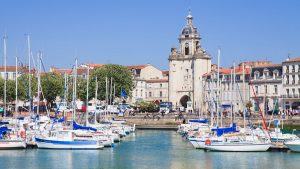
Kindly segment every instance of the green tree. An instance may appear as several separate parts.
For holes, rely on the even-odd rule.
[[[21,100],[28,100],[28,78],[26,79],[25,75],[21,75],[23,76],[18,77],[18,99]],[[7,80],[6,95],[7,101],[8,103],[14,101],[16,96],[15,89],[15,85],[16,81],[14,80]],[[0,78],[0,95],[2,101],[4,98],[4,79]],[[32,89],[36,88],[33,83]]]
[[[28,74],[23,74],[19,77],[18,78],[18,89],[19,87],[18,92],[20,88],[20,93],[23,93],[23,95],[22,95],[18,93],[18,97],[22,100],[29,100],[29,83],[28,76],[29,78]],[[31,98],[32,98],[36,95],[37,91],[37,77],[33,76],[31,76]]]
[[[250,112],[252,107],[253,107],[253,105],[251,101],[249,101],[246,103],[246,107],[248,111],[249,112]]]
[[[106,76],[108,79],[109,84],[110,82],[111,77],[113,82],[113,87],[115,84],[115,95],[116,97],[120,97],[121,89],[124,89],[130,97],[133,86],[133,78],[131,73],[129,69],[126,67],[120,65],[114,64],[108,64],[104,66],[96,69],[91,73],[89,87],[89,99],[95,97],[96,83],[96,78],[97,76],[98,86],[98,99],[104,100],[105,99],[106,85]]]
[[[55,100],[57,96],[63,96],[64,92],[64,80],[63,76],[52,72],[50,73],[48,73],[41,76],[41,86],[43,94],[48,103],[48,106],[52,106],[51,105]]]

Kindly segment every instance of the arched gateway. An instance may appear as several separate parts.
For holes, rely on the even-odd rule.
[[[180,104],[185,108],[187,108],[187,102],[190,101],[190,97],[186,95],[182,96],[180,100]]]

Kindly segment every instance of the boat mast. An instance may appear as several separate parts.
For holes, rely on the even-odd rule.
[[[236,92],[236,76],[235,65],[235,61],[233,64],[233,98],[232,99],[235,106],[237,104],[235,104]],[[235,123],[235,111],[233,113],[233,120]],[[233,110],[237,110],[236,109],[234,106],[233,109]]]
[[[90,90],[88,90],[89,86],[89,67],[87,64],[87,82],[86,97],[86,125],[87,127],[89,122],[88,121],[88,102],[89,98],[88,100],[89,95],[88,91]]]
[[[15,112],[18,112],[18,57],[16,56],[15,60],[16,64],[15,62],[16,67],[15,72],[15,92],[16,96],[15,101]]]
[[[231,77],[230,86],[230,90],[231,94],[230,92],[231,96],[230,94],[231,106],[231,111],[230,118],[230,122],[233,123],[233,71],[231,68]]]
[[[111,106],[112,104],[112,89],[113,91],[112,86],[112,82],[113,78],[111,76],[110,83],[110,87],[109,94],[110,92],[109,97],[109,102]]]
[[[96,87],[95,94],[96,104],[97,106],[97,102],[98,92],[98,86],[97,75],[96,77],[96,81],[95,79],[96,83]]]
[[[76,94],[77,78],[77,60],[76,58],[75,63],[73,75],[73,96],[72,101],[73,99],[73,105],[72,118],[72,122],[71,129],[74,129],[74,125],[73,125],[75,120],[76,104]]]
[[[41,88],[40,90],[41,84],[41,79],[40,75],[41,67],[41,62],[40,64],[41,60],[41,51],[38,52],[37,61],[37,70],[38,82],[38,86],[37,101],[37,115],[39,115],[40,99],[40,92]]]
[[[28,88],[29,102],[29,112],[31,115],[32,111],[32,105],[31,90],[31,49],[30,40],[30,36],[28,33],[27,37],[28,49],[28,86],[29,90]]]
[[[218,49],[218,67],[217,72],[218,70],[217,75],[217,92],[216,99],[217,97],[216,101],[217,103],[216,102],[217,109],[216,107],[217,111],[216,110],[217,114],[217,125],[219,125],[219,89],[220,85],[219,87],[220,83],[220,49]],[[220,123],[222,128],[222,112],[221,114],[221,121]]]
[[[7,83],[6,85],[7,81],[7,72],[6,65],[7,67],[6,63],[7,59],[6,42],[7,37],[6,34],[3,38],[4,44],[4,80],[5,78],[4,83],[4,117],[6,117],[7,110],[6,109],[6,87]]]
[[[245,84],[245,65],[243,62],[242,67],[243,65],[243,97],[246,102],[246,96],[245,87],[246,89]],[[246,128],[246,107],[244,107],[244,116],[243,114],[244,122],[244,128]]]

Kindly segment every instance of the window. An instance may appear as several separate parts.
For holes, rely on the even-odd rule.
[[[289,95],[289,89],[286,89],[286,93],[288,97]]]
[[[255,79],[259,79],[260,74],[257,70],[255,73]]]
[[[162,88],[162,83],[160,83],[160,88]]]
[[[295,72],[295,65],[292,65],[292,72]]]
[[[160,91],[160,97],[164,96],[163,95],[162,91]]]
[[[255,93],[258,94],[258,86],[255,86]]]
[[[13,73],[13,79],[16,80],[16,73]]]
[[[295,95],[295,89],[292,89],[292,94]]]
[[[264,87],[265,87],[265,93],[267,94],[268,93],[268,89],[266,84]]]
[[[149,92],[149,97],[152,97],[152,92]]]
[[[185,55],[189,55],[189,44],[187,43],[185,43]]]
[[[295,75],[292,75],[292,84],[295,84]]]
[[[143,90],[142,89],[140,95],[141,93],[141,97],[143,97],[142,94],[143,94]]]
[[[274,79],[278,78],[279,77],[279,73],[278,70],[274,70],[273,73]]]
[[[6,72],[5,77],[7,80],[9,76],[8,77],[8,73],[7,74]]]
[[[138,92],[137,88],[136,91],[135,95],[137,98]]]
[[[277,94],[278,94],[278,89],[277,85],[274,85],[274,93]]]

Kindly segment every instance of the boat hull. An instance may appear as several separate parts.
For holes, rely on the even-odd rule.
[[[270,147],[272,145],[268,144],[214,144],[212,145],[205,145],[205,149],[212,151],[218,151],[235,152],[252,152],[267,151]]]
[[[292,141],[289,141],[285,143],[284,144],[292,151],[296,152],[300,152],[300,140],[296,140]]]
[[[201,148],[199,144],[198,145],[198,140],[193,139],[189,139],[190,143],[192,144],[194,148],[198,149]]]
[[[23,141],[19,141],[15,140],[17,141],[7,140],[1,140],[0,143],[0,149],[25,149],[26,147],[26,143]]]
[[[46,149],[100,149],[104,147],[104,146],[97,141],[58,141],[42,139],[36,138],[37,147],[39,148]]]

